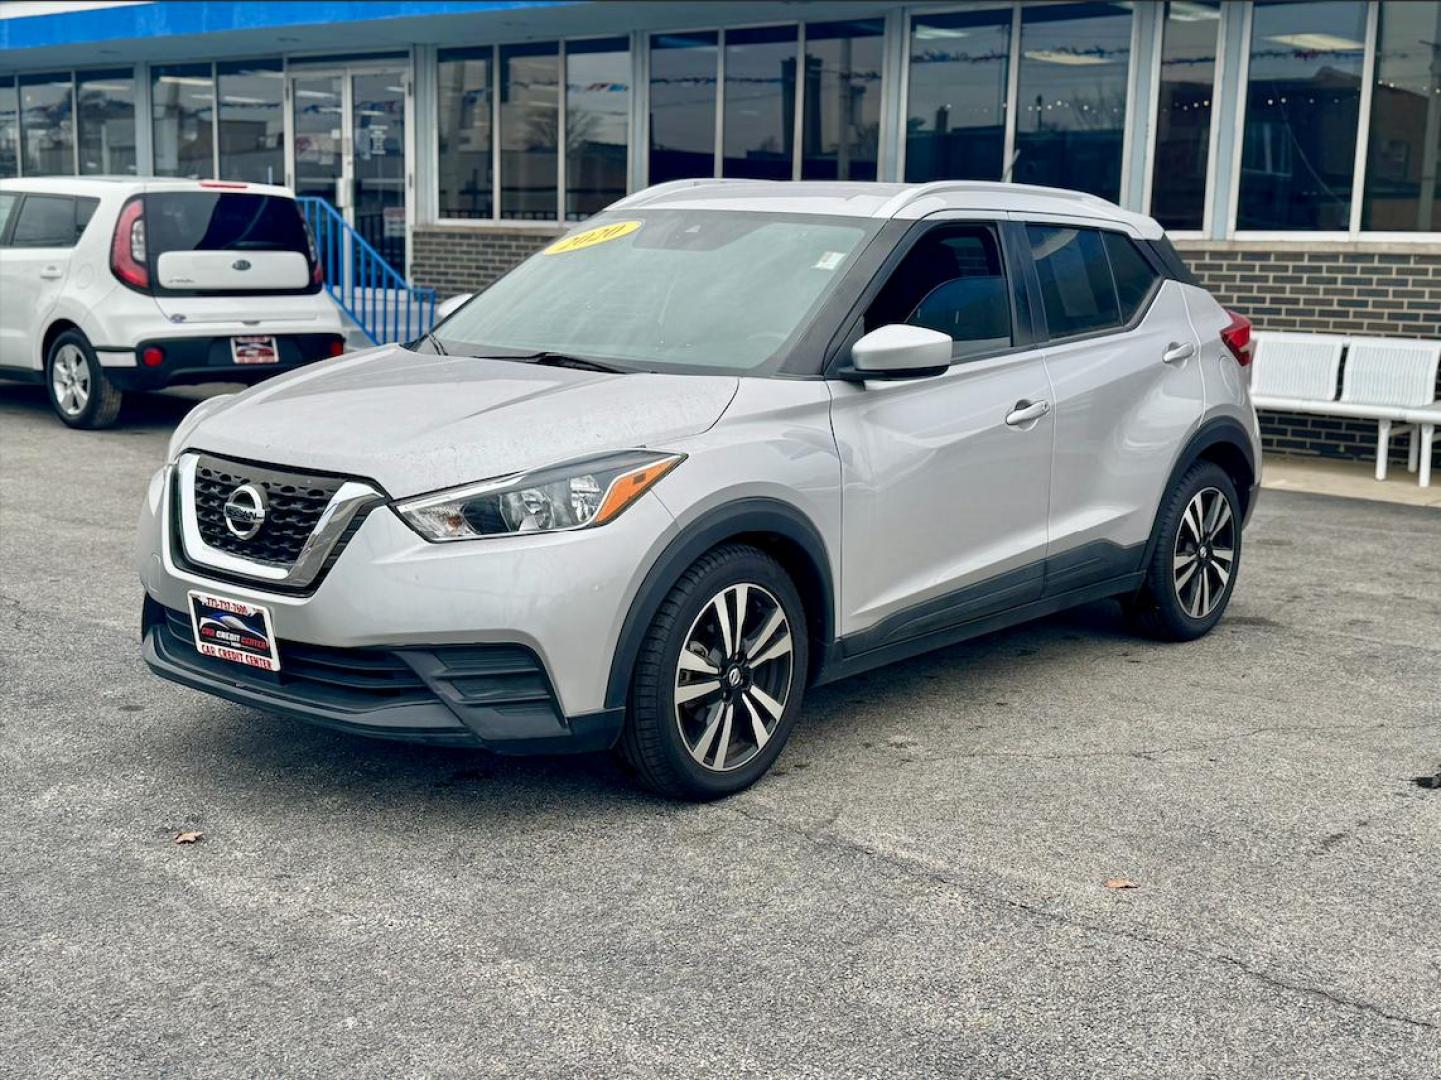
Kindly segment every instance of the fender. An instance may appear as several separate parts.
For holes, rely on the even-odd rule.
[[[1253,476],[1253,490],[1240,493],[1246,500],[1246,510],[1242,522],[1248,521],[1255,502],[1255,483],[1259,476],[1250,434],[1238,420],[1228,416],[1220,416],[1204,422],[1181,451],[1168,476],[1163,492],[1162,501],[1182,476],[1208,449],[1223,444],[1240,452]],[[1146,544],[1142,567],[1150,564],[1156,541],[1154,518],[1151,535]]]
[[[807,614],[816,619],[812,656],[819,659],[834,636],[834,585],[829,552],[818,529],[802,511],[778,499],[757,497],[738,500],[710,510],[691,523],[661,552],[641,583],[625,619],[612,660],[605,701],[606,708],[621,708],[626,704],[632,671],[645,635],[664,598],[684,571],[708,550],[732,538],[746,534],[766,533],[782,537],[803,551],[816,580],[809,591],[799,580],[796,588],[813,603],[819,598],[818,610]]]

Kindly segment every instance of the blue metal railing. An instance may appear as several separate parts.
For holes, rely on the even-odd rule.
[[[374,344],[411,340],[428,332],[435,323],[436,290],[412,285],[326,201],[317,197],[296,198],[313,237],[328,293]]]

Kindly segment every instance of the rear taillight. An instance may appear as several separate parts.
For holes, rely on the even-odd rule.
[[[343,355],[345,351],[345,338],[336,337],[330,342],[329,349],[329,356],[336,357]]]
[[[1231,310],[1225,309],[1232,320],[1221,332],[1220,337],[1222,342],[1241,367],[1248,367],[1252,360],[1254,346],[1252,340],[1252,324],[1248,319]]]
[[[148,289],[150,285],[146,244],[143,198],[135,196],[123,206],[117,221],[112,238],[111,255],[111,269],[116,278],[126,284],[138,289]]]
[[[323,284],[324,278],[324,272],[318,254],[313,234],[307,224],[305,230],[307,241],[308,253],[312,268],[311,273],[311,284],[317,288]]]

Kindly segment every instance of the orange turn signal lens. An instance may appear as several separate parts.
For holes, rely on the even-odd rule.
[[[675,455],[639,467],[622,474],[612,481],[591,524],[596,525],[604,524],[618,515],[646,491],[683,461],[686,455]]]

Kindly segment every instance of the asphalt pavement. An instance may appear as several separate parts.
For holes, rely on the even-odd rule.
[[[1237,594],[1217,632],[1191,645],[1158,645],[1128,635],[1113,604],[1098,604],[815,691],[774,774],[734,799],[706,806],[671,804],[635,790],[605,756],[527,760],[368,741],[258,714],[154,679],[138,657],[139,584],[131,567],[132,531],[145,485],[189,399],[141,398],[109,433],[71,432],[48,414],[39,390],[0,383],[0,1076],[629,1077],[1438,1077],[1441,1067],[1441,790],[1418,782],[1441,773],[1441,514],[1434,510],[1266,491],[1249,530]]]

